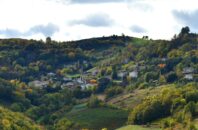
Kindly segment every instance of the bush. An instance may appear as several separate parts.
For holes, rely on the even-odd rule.
[[[100,106],[101,101],[94,95],[92,95],[89,100],[87,105],[88,105],[89,108],[95,108]]]
[[[105,89],[109,86],[111,82],[109,78],[100,78],[98,81],[98,86],[96,92],[99,93],[104,92]]]
[[[160,118],[164,116],[164,107],[162,103],[158,100],[155,100],[151,101],[147,101],[140,105],[134,108],[132,112],[129,117],[129,123],[136,124],[144,124],[152,121],[156,119]]]
[[[75,130],[76,128],[75,124],[66,118],[61,118],[63,119],[58,120],[56,124],[54,125],[54,129],[57,130]]]
[[[2,99],[6,101],[10,101],[14,99],[14,95],[13,92],[14,92],[16,88],[10,83],[7,81],[3,79],[0,79],[0,99]]]
[[[155,120],[166,116],[170,116],[171,114],[171,107],[174,99],[179,97],[180,96],[176,90],[172,88],[170,89],[163,89],[158,95],[154,96],[150,96],[144,99],[142,103],[138,105],[134,108],[129,116],[128,121],[128,123],[133,124],[143,124],[151,122]]]
[[[41,128],[40,128],[31,120],[22,114],[21,113],[13,112],[7,109],[0,107],[0,114],[1,112],[0,121],[0,129],[3,130],[41,130]]]
[[[11,110],[15,112],[22,112],[24,109],[23,105],[20,103],[13,103],[10,107]]]
[[[178,78],[175,72],[171,72],[167,74],[166,77],[166,81],[169,83],[171,83],[177,80]]]
[[[197,102],[198,100],[198,91],[190,91],[185,94],[185,98],[187,102],[192,101],[193,101]]]
[[[119,87],[113,87],[106,89],[105,94],[106,94],[106,98],[109,98],[119,94],[123,92],[123,88]]]
[[[32,107],[25,112],[27,116],[34,120],[40,119],[38,118],[41,116],[42,116],[41,108],[36,106],[34,106]]]
[[[184,113],[186,114],[190,114],[190,118],[193,118],[196,114],[196,104],[195,103],[191,101],[191,102],[188,103],[184,108]]]
[[[147,72],[144,76],[144,81],[146,82],[150,82],[158,79],[159,78],[159,74],[155,72]]]
[[[141,89],[143,89],[149,87],[149,84],[146,82],[144,82],[140,84],[138,88]]]

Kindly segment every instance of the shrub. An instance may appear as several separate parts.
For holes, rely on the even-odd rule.
[[[92,95],[89,100],[87,105],[89,106],[87,107],[94,108],[99,107],[101,102],[95,95]]]
[[[15,112],[22,112],[24,109],[22,104],[20,103],[14,103],[10,106],[11,110],[13,110]]]
[[[140,84],[138,88],[141,89],[143,89],[149,87],[149,84],[146,82],[144,82]]]
[[[56,124],[54,125],[54,129],[57,130],[75,130],[76,128],[75,124],[66,118],[61,118],[63,119],[58,120]]]
[[[198,100],[198,91],[190,91],[185,94],[185,98],[187,102],[192,101],[193,101],[197,102]]]
[[[123,92],[123,88],[119,87],[111,87],[107,89],[106,88],[105,95],[106,93],[106,98],[109,98],[119,94]]]
[[[144,76],[144,81],[147,82],[152,82],[150,81],[157,80],[159,78],[159,74],[155,72],[147,72]]]
[[[177,80],[177,76],[175,72],[171,72],[166,75],[166,79],[168,83],[171,83]]]

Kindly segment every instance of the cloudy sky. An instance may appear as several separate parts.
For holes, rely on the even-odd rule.
[[[179,33],[182,26],[189,26],[192,32],[198,32],[198,4],[197,0],[0,0],[0,38],[9,38],[13,37],[22,38],[44,39],[48,36],[52,37],[52,39],[60,41],[67,40],[75,40],[93,37],[108,36],[114,34],[120,35],[123,33],[126,35],[140,37],[147,34],[150,38],[157,39],[170,39],[175,33]]]

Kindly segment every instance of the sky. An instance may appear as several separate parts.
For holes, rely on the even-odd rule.
[[[61,41],[76,40],[90,38],[94,37],[109,36],[114,34],[119,35],[123,34],[136,37],[141,37],[146,35],[153,39],[171,39],[174,34],[178,34],[183,26],[189,26],[192,32],[198,32],[198,1],[194,0],[0,0],[0,38],[14,38],[37,39],[37,40],[44,39],[49,36],[54,40]]]

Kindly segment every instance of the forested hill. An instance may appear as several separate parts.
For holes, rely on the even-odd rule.
[[[17,39],[0,39],[0,65],[1,63],[0,75],[2,78],[9,79],[17,79],[19,78],[23,81],[30,81],[32,76],[36,77],[42,74],[45,74],[49,72],[55,72],[59,69],[63,69],[65,65],[72,64],[79,62],[87,61],[90,66],[94,66],[99,61],[107,63],[107,62],[113,62],[110,64],[119,64],[124,60],[128,60],[135,61],[138,63],[142,61],[147,62],[147,61],[158,60],[155,64],[160,63],[159,58],[170,59],[166,62],[180,62],[187,57],[189,60],[194,59],[193,62],[197,61],[196,60],[197,54],[197,35],[185,31],[185,27],[177,36],[175,35],[171,41],[159,40],[149,40],[146,36],[142,38],[136,38],[125,36],[118,36],[114,35],[110,37],[107,37],[88,39],[78,41],[62,42],[57,42],[50,39],[52,38],[47,38],[46,42],[33,40]],[[174,65],[168,64],[169,70],[173,69]],[[187,66],[184,62],[182,66]],[[115,59],[115,62],[110,60]],[[85,67],[85,70],[90,68]],[[111,58],[107,57],[111,55]],[[3,73],[6,71],[8,73]]]
[[[66,65],[71,64],[77,62],[81,62],[85,60],[89,62],[91,66],[93,61],[97,60],[97,52],[105,50],[114,46],[119,47],[124,47],[127,40],[129,42],[131,38],[123,36],[124,37],[112,36],[111,37],[107,37],[90,39],[78,41],[64,42],[59,42],[53,41],[49,38],[46,39],[46,42],[33,40],[17,39],[0,39],[0,51],[1,55],[0,60],[1,68],[0,77],[7,79],[17,79],[19,78],[24,81],[29,81],[30,76],[36,76],[47,73],[53,71],[54,73],[58,69],[62,69]],[[96,58],[93,53],[93,55],[88,53],[92,53],[96,52]],[[3,73],[6,71],[8,73]]]
[[[101,130],[102,128],[112,130],[125,125],[126,123],[135,125],[156,124],[156,128],[173,128],[178,127],[187,128],[188,126],[197,127],[192,124],[196,121],[198,113],[196,104],[198,100],[197,92],[198,72],[198,35],[190,32],[189,27],[184,27],[179,34],[175,35],[171,40],[153,40],[146,36],[140,38],[130,37],[124,35],[86,39],[77,41],[59,42],[53,40],[48,36],[45,41],[40,40],[12,39],[0,39],[0,105],[6,108],[0,108],[3,113],[7,116],[0,116],[0,128],[20,130],[25,122],[24,128],[28,125],[32,125],[27,129],[34,130],[40,129],[55,130],[76,130],[86,128],[92,130]],[[9,118],[15,114],[14,112],[18,112],[17,117],[18,122],[13,121]],[[27,122],[20,121],[26,116]],[[186,127],[182,125],[185,121]],[[162,115],[161,112],[167,112]]]

